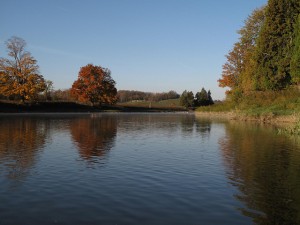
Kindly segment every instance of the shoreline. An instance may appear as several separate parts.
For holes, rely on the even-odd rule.
[[[274,124],[285,124],[289,125],[293,123],[295,123],[299,121],[299,116],[293,115],[278,116],[272,115],[251,116],[244,115],[240,113],[234,112],[195,112],[195,116],[206,118],[219,119],[233,120],[240,121],[250,121],[263,123]]]
[[[177,107],[150,107],[152,108],[147,107],[131,106],[113,105],[93,106],[84,104],[80,104],[75,102],[41,102],[20,104],[16,103],[6,102],[0,102],[0,114],[10,114],[15,113],[13,114],[46,113],[85,113],[118,112],[150,112],[148,113],[155,112],[187,112],[181,108]]]

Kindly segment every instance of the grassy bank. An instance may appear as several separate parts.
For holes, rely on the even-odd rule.
[[[300,93],[299,89],[295,88],[294,89],[274,92],[253,92],[246,95],[241,96],[235,100],[227,100],[217,104],[210,106],[197,108],[197,113],[208,114],[223,115],[232,119],[253,120],[284,122],[295,122],[299,120],[300,116]]]

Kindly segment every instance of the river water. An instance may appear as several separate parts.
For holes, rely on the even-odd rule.
[[[300,224],[300,141],[294,138],[278,135],[274,127],[253,123],[200,119],[191,114],[176,113],[140,114],[67,114],[5,115],[0,117],[0,225],[19,224],[25,225],[46,224],[220,224],[240,225],[249,224]]]

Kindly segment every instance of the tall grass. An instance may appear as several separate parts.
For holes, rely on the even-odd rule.
[[[283,115],[292,115],[300,113],[300,93],[299,89],[295,88],[291,88],[288,90],[276,91],[254,92],[250,92],[244,95],[240,98],[235,101],[231,100],[227,100],[221,103],[212,106],[206,107],[201,107],[196,110],[198,111],[213,112],[236,111],[249,116],[274,115],[272,116]]]
[[[296,135],[300,135],[300,119],[296,124],[291,126],[279,129],[278,128],[278,133],[281,134]]]

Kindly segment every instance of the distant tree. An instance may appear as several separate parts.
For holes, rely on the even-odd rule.
[[[214,104],[214,103],[213,99],[211,95],[211,91],[209,89],[208,94],[208,105],[210,105]]]
[[[209,91],[207,92],[203,87],[200,92],[197,92],[195,96],[195,100],[194,105],[197,106],[205,106],[210,105],[214,103],[212,98],[211,96],[211,92]]]
[[[255,73],[257,77],[258,83],[257,88],[260,90],[280,90],[291,84],[291,75],[290,66],[294,44],[295,26],[300,10],[300,0],[269,0],[266,12],[266,18],[258,39],[257,51],[256,52],[255,57],[257,64],[257,69]]]
[[[99,66],[95,66],[91,64],[89,64],[81,68],[78,75],[78,79],[73,83],[71,92],[75,98],[81,102],[89,102],[93,104],[91,105],[98,104],[114,104],[117,99],[117,90],[115,87],[115,81],[111,77],[111,73],[109,69],[106,69]]]
[[[195,106],[194,105],[194,95],[192,91],[187,91],[185,90],[180,97],[180,105],[181,105],[187,108]]]
[[[0,94],[7,96],[16,96],[20,98],[23,102],[26,100],[31,100],[36,99],[39,93],[45,90],[45,82],[43,76],[39,74],[39,68],[36,61],[29,52],[25,51],[26,42],[22,39],[18,37],[11,37],[6,43],[9,58],[0,58]]]
[[[45,88],[44,93],[46,101],[47,100],[51,100],[51,93],[53,90],[53,82],[49,80],[46,80],[45,83]]]
[[[71,89],[67,89],[63,90],[59,89],[57,90],[55,90],[51,91],[51,99],[57,101],[73,101],[76,99],[72,98],[71,92]]]
[[[119,90],[117,95],[118,97],[118,101],[121,102],[125,102],[137,100],[142,101],[160,101],[170,99],[177,99],[181,96],[179,94],[174,91],[165,92],[159,93],[154,93],[138,91],[120,90]]]

